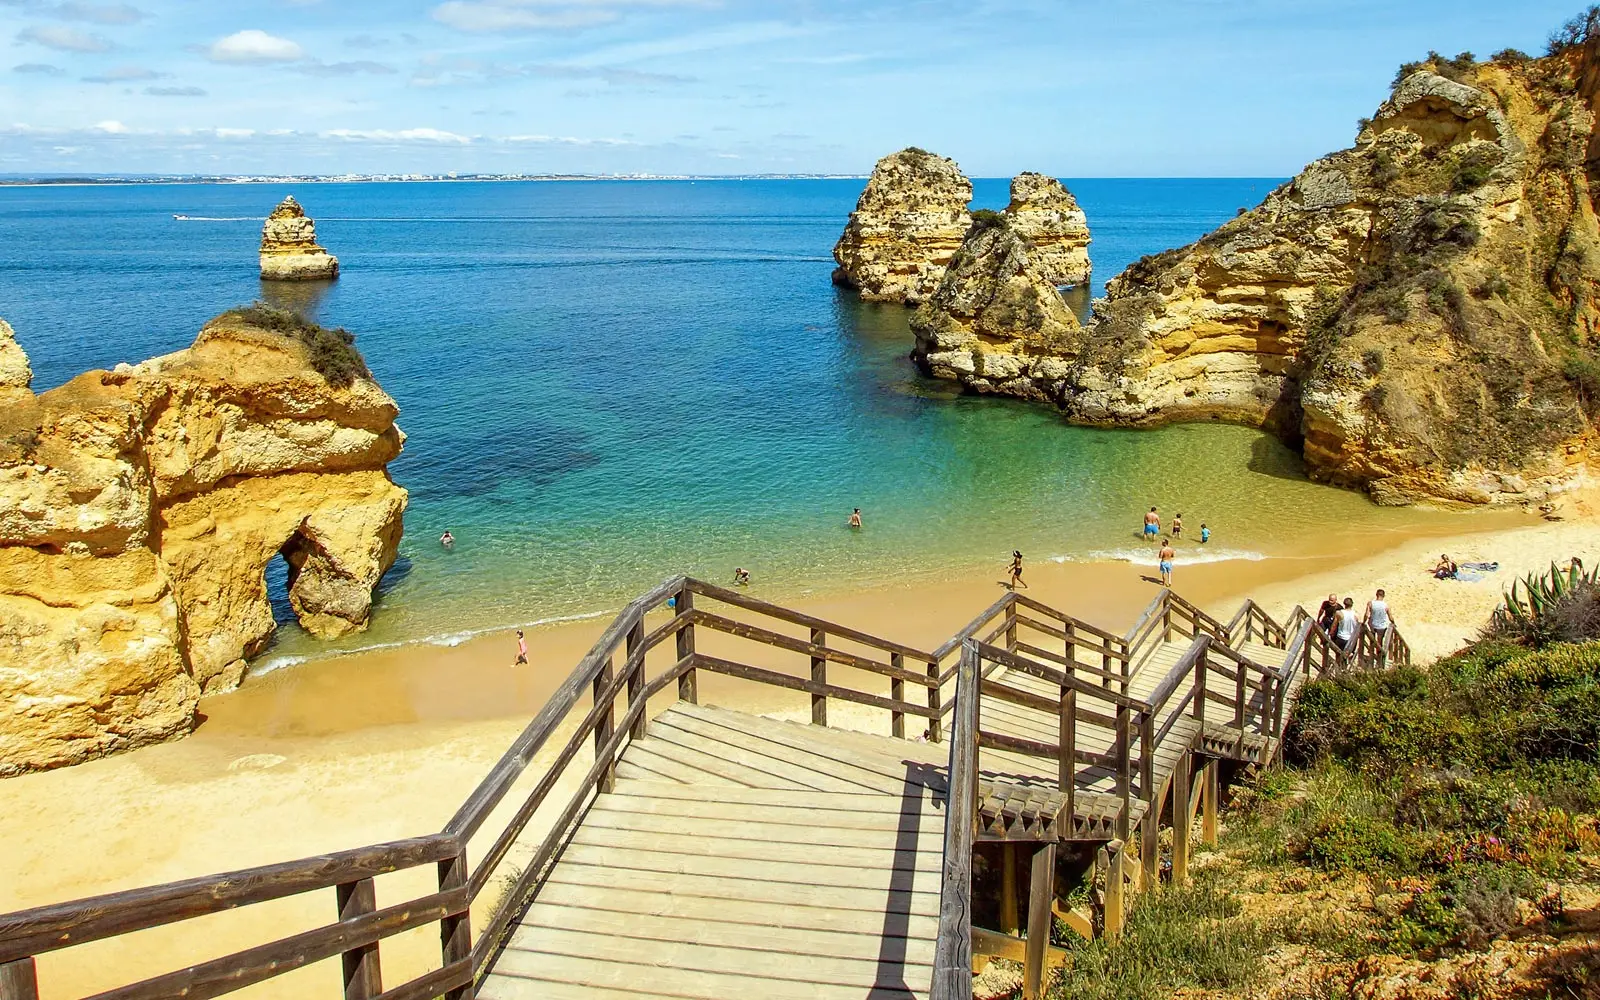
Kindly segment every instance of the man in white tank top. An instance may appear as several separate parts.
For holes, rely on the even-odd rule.
[[[1377,589],[1374,599],[1368,602],[1365,613],[1365,622],[1373,634],[1379,651],[1380,664],[1385,664],[1387,657],[1387,638],[1391,625],[1391,617],[1383,589]]]

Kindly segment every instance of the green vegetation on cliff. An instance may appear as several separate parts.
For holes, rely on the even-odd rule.
[[[258,300],[252,304],[232,309],[214,318],[207,324],[232,323],[279,334],[297,341],[306,349],[308,362],[330,385],[339,388],[347,387],[358,378],[367,378],[371,375],[363,358],[354,345],[355,335],[343,328],[325,328],[294,312]]]

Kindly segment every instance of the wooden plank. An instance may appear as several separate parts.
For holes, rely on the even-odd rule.
[[[375,941],[342,953],[342,968],[345,1000],[370,1000],[382,993],[380,963],[378,947]],[[376,911],[375,885],[371,877],[337,886],[336,897],[338,918],[341,922],[353,920]]]
[[[609,913],[613,925],[639,915],[689,920],[711,920],[760,928],[769,940],[783,943],[782,932],[790,929],[880,934],[886,931],[906,937],[933,941],[937,934],[937,899],[921,913],[904,903],[893,908],[887,894],[878,891],[855,907],[754,901],[672,891],[650,891],[634,888],[611,888],[565,883],[550,883],[543,886],[534,906],[573,907]]]
[[[827,628],[812,628],[809,641],[790,636],[747,623],[697,610],[691,615],[694,622],[724,633],[823,660],[927,687],[931,683],[925,674],[909,671],[888,663],[829,647],[826,643]],[[904,657],[898,653],[892,653],[890,657]]]
[[[39,996],[35,961],[31,956],[0,964],[0,1000],[38,1000]]]
[[[459,848],[454,836],[436,834],[226,873],[203,876],[147,888],[140,888],[0,915],[0,964],[62,948],[242,906],[333,887],[342,883],[430,863],[454,855]]]
[[[603,857],[593,863],[581,856],[576,859],[566,857],[552,871],[545,886],[562,885],[584,888],[625,889],[781,907],[811,907],[898,915],[913,914],[937,918],[939,910],[939,883],[922,877],[914,878],[904,887],[897,885],[893,894],[880,887],[821,886],[805,881],[794,882],[744,878],[738,866],[724,866],[722,871],[709,873],[659,872],[638,868],[613,868],[605,865]]]
[[[794,823],[781,823],[763,815],[718,820],[714,827],[703,817],[666,816],[601,810],[595,809],[585,817],[584,827],[641,832],[656,832],[691,837],[705,835],[708,829],[733,830],[738,838],[781,844],[804,844],[819,848],[842,847],[848,848],[893,846],[897,838],[915,843],[925,838],[927,843],[937,843],[942,833],[942,824],[911,816],[903,818],[898,824],[880,823],[864,828],[847,824],[859,814],[810,813],[810,817],[793,817]],[[882,817],[891,821],[897,817]]]
[[[851,929],[787,927],[779,934],[772,925],[722,921],[711,901],[703,900],[699,912],[680,918],[638,912],[621,921],[615,912],[535,902],[508,943],[509,948],[537,951],[544,928],[652,943],[672,943],[737,949],[761,954],[749,956],[753,965],[772,960],[774,956],[826,955],[843,959],[877,962],[887,950],[907,964],[931,967],[935,935],[913,938],[897,927],[886,928],[881,918],[876,925],[858,918]]]
[[[808,615],[718,586],[691,579],[687,584],[696,593],[794,625],[810,628],[819,628],[835,637],[887,652],[898,652],[920,662],[938,658],[928,652]]]
[[[772,670],[700,654],[695,657],[696,666],[718,673],[818,695],[822,695],[924,718],[931,716],[933,710],[907,702],[897,702],[890,699],[830,684],[824,684]]]
[[[207,1000],[318,962],[371,942],[465,912],[468,901],[464,880],[451,890],[393,906],[351,920],[321,927],[133,984],[95,994],[90,1000],[153,1000],[181,995],[186,1000]]]
[[[722,746],[695,736],[652,724],[645,739],[630,745],[624,756],[639,756],[652,754],[736,784],[752,787],[807,789],[812,787],[763,769],[738,762]]]
[[[698,699],[697,675],[694,668],[697,659],[696,638],[693,624],[689,622],[676,631],[676,653],[679,661],[690,660],[692,666],[679,677],[679,700],[693,705]],[[694,610],[694,590],[686,579],[684,586],[674,594],[675,609],[678,616],[685,616]]]
[[[881,779],[870,785],[823,769],[833,762],[819,756],[787,748],[767,740],[705,722],[686,714],[668,711],[652,722],[650,731],[653,737],[710,752],[715,752],[740,765],[784,779],[801,787],[825,791],[854,792],[877,791],[898,793],[904,781],[891,783],[891,779]]]
[[[470,959],[464,959],[433,971],[383,993],[373,1000],[431,1000],[456,993],[460,987],[471,984],[472,972]]]
[[[502,953],[496,970],[514,973],[520,970],[540,972],[541,959],[551,955],[580,959],[590,965],[630,964],[651,969],[650,975],[671,971],[708,973],[726,976],[743,975],[759,968],[762,980],[866,987],[907,985],[905,979],[920,980],[930,976],[930,968],[896,956],[897,961],[882,961],[877,957],[861,959],[812,954],[794,957],[791,961],[771,961],[768,952],[700,943],[662,942],[621,936],[616,933],[586,933],[551,927],[530,928]]]
[[[747,965],[741,974],[718,973],[656,965],[643,965],[624,961],[597,962],[560,955],[508,951],[480,994],[486,1000],[539,1000],[553,995],[552,982],[580,985],[593,989],[591,996],[601,998],[645,984],[652,990],[677,998],[712,1000],[734,997],[761,998],[765,1000],[860,1000],[868,988],[873,1000],[898,1000],[915,996],[911,990],[891,984],[834,983],[768,978]],[[803,968],[806,963],[797,961],[792,966]]]
[[[581,863],[635,871],[650,871],[673,874],[743,877],[750,880],[785,882],[823,887],[885,890],[891,882],[927,892],[937,882],[933,873],[914,867],[877,869],[813,863],[754,861],[675,853],[639,851],[620,852],[582,844],[573,844],[563,855],[562,864]]]
[[[720,831],[716,834],[686,835],[596,827],[582,824],[570,843],[614,851],[652,855],[701,855],[728,861],[741,859],[781,865],[803,866],[821,863],[830,867],[867,869],[876,872],[920,870],[932,872],[937,870],[942,856],[938,840],[918,841],[903,847],[888,839],[876,846],[857,847],[764,841],[740,837],[737,830]]]
[[[933,800],[943,798],[928,795],[924,789],[922,799],[904,799],[876,793],[832,793],[737,787],[704,788],[663,781],[641,781],[620,784],[617,792],[596,803],[596,808],[636,808],[628,804],[635,801],[670,800],[701,805],[729,804],[768,812],[784,808],[801,810],[868,814],[891,818],[906,815],[939,815],[932,804]]]
[[[651,772],[688,784],[703,784],[742,787],[741,783],[707,771],[693,764],[683,762],[676,757],[659,751],[670,744],[652,745],[648,739],[629,745],[621,764],[642,767]]]
[[[941,883],[940,924],[931,989],[930,1000],[970,1000],[972,975],[971,906],[972,874],[972,852],[977,820],[974,810],[977,787],[976,761],[979,717],[978,692],[978,649],[970,640],[962,645],[950,738],[949,783]]]
[[[1024,966],[1024,1000],[1042,1000],[1045,969],[1052,923],[1052,912],[1055,895],[1055,876],[1056,844],[1048,843],[1033,852],[1031,862],[1027,937]]]

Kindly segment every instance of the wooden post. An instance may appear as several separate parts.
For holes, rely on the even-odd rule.
[[[1076,741],[1076,689],[1064,686],[1060,695],[1058,729],[1059,750],[1058,767],[1058,786],[1065,796],[1064,812],[1069,825],[1075,820],[1075,787],[1076,765],[1075,751]],[[1070,826],[1068,831],[1063,831],[1063,836],[1070,832]]]
[[[627,683],[629,705],[631,706],[643,696],[645,680],[643,659],[629,675]],[[626,640],[626,656],[631,660],[634,654],[642,645],[644,637],[642,616],[629,630]],[[631,735],[632,739],[643,739],[646,722],[646,713],[642,710],[633,721]]]
[[[1208,846],[1216,846],[1218,835],[1217,813],[1219,804],[1220,784],[1219,768],[1220,761],[1214,759],[1207,764],[1203,781],[1202,804],[1202,842]]]
[[[1114,753],[1117,761],[1116,792],[1121,801],[1121,811],[1117,821],[1117,837],[1125,842],[1131,829],[1130,818],[1131,790],[1131,710],[1125,705],[1119,705],[1117,709]]]
[[[1190,852],[1191,815],[1190,811],[1191,789],[1190,773],[1192,753],[1186,752],[1181,754],[1176,764],[1172,780],[1172,792],[1171,805],[1173,820],[1172,879],[1173,885],[1180,885],[1187,881]]]
[[[1017,887],[1018,876],[1016,861],[1016,842],[1003,841],[999,844],[1002,854],[1002,878],[999,923],[999,929],[1002,933],[1016,935],[1019,930],[1017,915],[1018,906]]]
[[[696,651],[694,624],[690,622],[683,625],[676,633],[676,652],[680,662],[687,657],[693,657]],[[679,679],[679,699],[692,704],[697,704],[697,680],[695,668],[691,665]],[[684,616],[693,610],[693,594],[686,586],[675,595],[675,608],[677,615]]]
[[[1131,652],[1129,644],[1125,641],[1119,640],[1122,654],[1120,661],[1120,692],[1125,696],[1129,694],[1131,683]],[[1106,657],[1105,667],[1108,673],[1112,670],[1110,657]]]
[[[941,693],[938,684],[940,673],[938,661],[929,661],[927,668],[928,676],[933,683],[928,686],[928,706],[933,713],[932,717],[928,721],[928,729],[931,742],[937,743],[942,741],[942,718],[940,713],[942,706]]]
[[[1055,842],[1047,842],[1036,849],[1032,855],[1027,934],[1024,968],[1024,1000],[1041,1000],[1043,995],[1045,963],[1053,923],[1056,847]]]
[[[1104,934],[1109,941],[1120,937],[1125,920],[1124,859],[1125,849],[1124,842],[1118,841],[1109,846],[1109,860],[1106,877],[1106,888],[1104,896]]]
[[[1203,654],[1196,659],[1196,671],[1194,683],[1192,715],[1198,725],[1199,733],[1203,737],[1205,724],[1209,662],[1212,650],[1208,646]]]
[[[905,735],[904,713],[897,710],[891,712],[891,732],[894,737],[903,739]],[[895,702],[900,703],[905,701],[905,683],[903,679],[896,677],[891,679],[891,697]],[[890,665],[899,670],[904,670],[904,659],[903,654],[895,652],[890,654]]]
[[[0,1000],[38,1000],[39,996],[35,963],[33,957],[25,957],[14,961],[0,964]]]
[[[442,919],[440,923],[442,963],[445,968],[461,960],[470,960],[472,952],[470,914],[470,910]],[[438,862],[438,885],[441,892],[462,888],[468,885],[469,879],[466,851],[464,843],[458,854],[451,858]],[[467,984],[451,989],[443,994],[443,1000],[472,1000],[475,996],[475,985],[470,979]],[[521,901],[508,899],[503,905],[515,906]]]
[[[1069,622],[1064,624],[1064,657],[1066,661],[1062,668],[1070,677],[1075,672],[1076,659],[1075,625]]]
[[[1246,714],[1249,701],[1247,683],[1247,668],[1242,664],[1235,661],[1234,666],[1237,673],[1235,688],[1235,701],[1234,724],[1242,736],[1245,731],[1246,721]]]
[[[608,657],[593,682],[593,699],[597,710],[604,701],[604,708],[597,721],[593,738],[597,764],[604,753],[604,749],[614,733],[614,715],[611,697],[605,693],[610,687],[614,677],[614,666],[612,658]],[[599,778],[598,787],[601,792],[612,792],[615,785],[615,765],[613,761],[607,763]]]
[[[344,1000],[370,1000],[382,993],[378,942],[373,942],[344,952],[342,956]],[[373,878],[365,878],[352,882],[339,884],[336,888],[339,921],[347,921],[377,911]]]
[[[1160,815],[1164,795],[1150,802],[1146,813],[1141,822],[1141,868],[1140,877],[1141,887],[1147,891],[1155,887],[1159,880],[1159,843]]]
[[[1170,642],[1172,638],[1172,617],[1170,595],[1168,591],[1167,598],[1163,603],[1162,612],[1162,638],[1164,642]]]
[[[821,726],[827,726],[827,698],[825,694],[812,693],[812,723]],[[827,661],[825,656],[814,654],[810,658],[810,675],[813,682],[826,685]],[[813,646],[826,646],[826,635],[821,629],[813,627],[810,631],[810,640]]]

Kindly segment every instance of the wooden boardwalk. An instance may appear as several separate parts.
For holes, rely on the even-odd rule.
[[[1028,1000],[1042,996],[1054,915],[1083,935],[1118,934],[1132,892],[1163,875],[1162,828],[1171,828],[1170,878],[1186,878],[1191,827],[1214,836],[1221,770],[1272,761],[1302,685],[1315,672],[1369,668],[1410,656],[1399,636],[1360,634],[1353,653],[1337,651],[1301,611],[1281,625],[1249,602],[1226,624],[1164,590],[1126,633],[1116,634],[1011,592],[934,650],[922,650],[679,576],[630,602],[439,833],[0,915],[0,1000],[38,1000],[38,956],[226,910],[322,892],[331,922],[99,994],[126,1000],[220,996],[320,962],[337,963],[341,1000],[576,1000],[580,998],[970,1000],[972,971],[997,954],[1023,961]],[[810,702],[810,725],[715,707],[711,678]],[[380,943],[437,924],[439,949],[428,970],[385,989]],[[396,871],[437,869],[437,891],[395,900],[374,881]],[[1000,899],[983,901],[997,928],[974,926],[974,859],[983,853]],[[888,736],[830,726],[829,704],[876,712]],[[1090,889],[1090,907],[1064,911],[1057,887],[1077,883]]]

